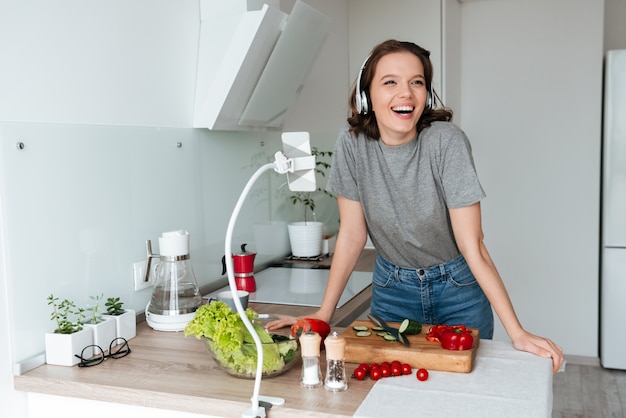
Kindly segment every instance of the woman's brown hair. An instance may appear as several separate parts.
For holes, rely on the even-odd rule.
[[[452,117],[452,110],[444,106],[432,87],[433,75],[433,70],[429,51],[413,43],[395,40],[387,40],[374,47],[369,57],[360,71],[360,77],[352,91],[350,102],[350,115],[347,120],[350,126],[350,130],[356,137],[361,133],[370,138],[380,139],[380,134],[374,112],[370,111],[363,115],[357,110],[356,97],[356,85],[360,84],[360,90],[369,94],[369,89],[379,60],[386,55],[399,52],[410,52],[419,58],[423,65],[427,91],[432,92],[431,106],[426,106],[417,124],[417,132],[431,125],[432,121],[450,121]],[[438,108],[437,103],[441,104],[442,108]]]

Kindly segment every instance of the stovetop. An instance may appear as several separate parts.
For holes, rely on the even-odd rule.
[[[329,274],[329,269],[274,267],[270,267],[260,272],[254,274],[257,291],[250,294],[249,300],[254,302],[319,307],[323,298]],[[372,282],[372,272],[358,272],[354,271],[351,275],[344,291],[336,307],[341,307],[364,289]],[[218,289],[214,294],[227,288]]]

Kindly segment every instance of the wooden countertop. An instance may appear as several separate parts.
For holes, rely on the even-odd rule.
[[[204,342],[192,336],[186,338],[182,332],[162,332],[153,330],[144,322],[138,324],[136,337],[128,342],[132,351],[127,357],[119,359],[109,359],[97,366],[86,368],[44,365],[14,378],[15,390],[119,403],[227,417],[240,417],[242,412],[250,407],[250,400],[253,390],[254,380],[242,379],[231,376],[222,371],[212,358]],[[285,405],[271,407],[268,417],[290,417],[304,415],[312,417],[335,416],[352,416],[375,382],[369,379],[363,381],[349,380],[347,391],[339,393],[328,392],[324,388],[306,389],[300,386],[302,365],[299,359],[292,368],[282,375],[262,380],[260,394],[285,398]],[[351,375],[356,365],[348,363],[346,372]],[[323,374],[325,376],[325,363],[323,352],[320,360]]]
[[[137,336],[129,341],[132,351],[129,356],[119,359],[108,359],[98,366],[87,368],[56,366],[46,364],[14,378],[15,390],[88,399],[227,417],[240,417],[242,412],[250,407],[250,400],[253,390],[254,380],[242,379],[231,376],[222,371],[212,358],[203,341],[191,336],[186,338],[182,332],[164,332],[152,330],[145,322],[139,322],[137,329]],[[311,417],[338,416],[352,416],[366,396],[375,382],[369,379],[363,381],[349,380],[347,391],[338,393],[328,392],[324,388],[306,389],[300,386],[302,365],[299,359],[292,368],[282,375],[262,380],[260,394],[285,398],[285,405],[272,407],[268,413],[269,417],[290,417],[303,415]],[[371,298],[371,286],[336,311],[331,324],[334,331],[342,332],[341,324],[349,324],[368,306]],[[312,308],[282,305],[256,304],[251,303],[250,307],[260,313],[282,314],[298,316],[310,313]],[[323,376],[325,374],[325,360],[323,352],[320,359]],[[351,375],[356,365],[347,363],[346,372]]]

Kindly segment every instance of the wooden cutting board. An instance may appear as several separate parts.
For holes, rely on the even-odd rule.
[[[434,370],[467,373],[471,372],[479,343],[479,329],[469,328],[475,341],[472,350],[454,351],[443,349],[440,343],[430,342],[425,337],[431,325],[423,324],[421,334],[407,336],[410,343],[410,348],[399,342],[390,342],[379,336],[371,328],[376,325],[366,320],[357,320],[350,325],[341,335],[346,339],[345,356],[347,362],[354,363],[368,363],[398,360],[409,364],[414,368],[424,368],[428,370]],[[367,326],[372,334],[366,337],[357,337],[353,326]],[[391,327],[398,328],[400,323],[388,323]]]

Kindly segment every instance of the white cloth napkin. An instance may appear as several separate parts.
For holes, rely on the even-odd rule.
[[[551,417],[553,396],[552,389],[552,360],[515,350],[509,342],[481,340],[477,353],[472,373],[461,373],[434,371],[429,370],[429,379],[423,382],[416,380],[415,371],[410,375],[385,378],[378,381],[353,416],[361,418],[401,417],[451,417],[455,416],[476,417],[527,417],[532,418]]]

